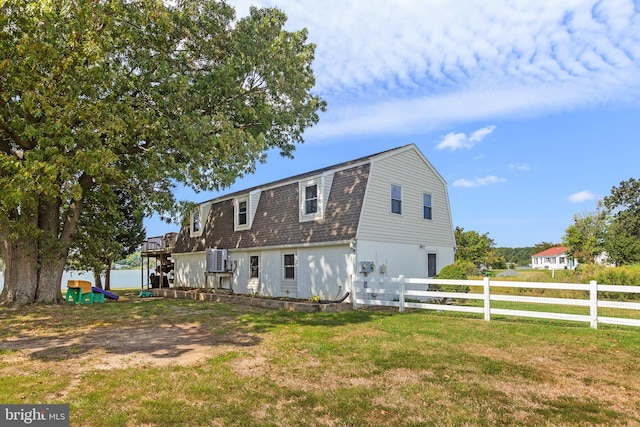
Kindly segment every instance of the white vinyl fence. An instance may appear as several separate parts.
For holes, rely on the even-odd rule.
[[[442,311],[452,311],[483,314],[486,321],[490,320],[492,315],[499,315],[588,322],[592,328],[597,329],[598,323],[631,326],[640,326],[640,319],[598,316],[598,308],[610,308],[630,310],[640,310],[640,303],[599,299],[599,293],[608,292],[631,294],[640,294],[640,286],[623,286],[599,284],[595,281],[585,284],[547,283],[504,281],[491,281],[488,276],[482,280],[455,280],[406,278],[402,276],[395,278],[386,278],[382,281],[355,275],[353,279],[354,289],[353,305],[357,308],[362,305],[398,307],[401,313],[406,308],[428,309]],[[571,298],[556,298],[540,296],[508,295],[491,293],[494,288],[517,288],[586,291],[588,298],[581,299]],[[520,303],[547,304],[557,306],[589,307],[589,315],[557,312],[531,311],[491,307],[492,301]],[[436,290],[429,290],[429,285],[445,285],[481,287],[484,293],[472,293],[444,292]],[[456,303],[462,300],[482,300],[482,306],[462,305]],[[454,304],[441,304],[444,299]]]

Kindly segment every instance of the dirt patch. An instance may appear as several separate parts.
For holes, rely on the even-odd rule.
[[[44,362],[60,362],[73,360],[85,367],[108,370],[138,366],[186,366],[195,364],[214,356],[237,348],[255,344],[256,338],[238,331],[214,334],[203,325],[196,323],[178,323],[138,328],[132,327],[118,328],[110,327],[106,328],[98,327],[78,334],[53,337],[32,335],[27,333],[15,337],[11,337],[0,343],[0,350],[16,350],[2,357],[6,361],[10,359],[12,365],[32,359]]]

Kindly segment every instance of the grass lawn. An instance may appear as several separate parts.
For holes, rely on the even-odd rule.
[[[485,323],[480,317],[425,311],[406,312],[371,310],[336,313],[304,314],[198,301],[132,298],[127,302],[90,305],[39,306],[0,310],[0,403],[69,403],[72,426],[271,426],[312,425],[343,426],[408,425],[640,425],[640,329],[603,327],[596,331],[583,324],[521,319],[500,319]]]

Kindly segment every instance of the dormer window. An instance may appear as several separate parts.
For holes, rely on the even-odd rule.
[[[244,200],[238,202],[238,226],[247,225],[247,202],[248,201]]]
[[[333,180],[333,174],[329,173],[310,178],[299,182],[299,218],[300,222],[320,220],[324,217],[324,213],[331,188]]]
[[[234,210],[234,231],[250,230],[251,226],[260,197],[260,191],[255,191],[248,194],[235,198],[233,202]]]
[[[200,230],[200,212],[197,211],[193,213],[192,220],[192,232],[194,233],[198,233]]]
[[[208,217],[211,206],[211,203],[205,203],[200,205],[195,209],[191,212],[189,226],[190,237],[198,237],[202,235],[206,224],[206,218]]]

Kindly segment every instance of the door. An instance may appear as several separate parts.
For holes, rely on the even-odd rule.
[[[427,256],[427,269],[428,277],[433,277],[435,276],[437,271],[436,264],[436,254],[434,253],[428,253]]]

